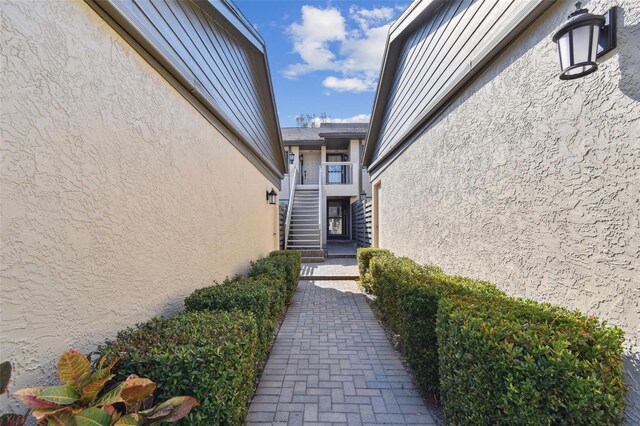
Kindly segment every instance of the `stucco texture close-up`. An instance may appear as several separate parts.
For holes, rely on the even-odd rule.
[[[15,368],[10,390],[54,382],[54,366],[61,352],[72,347],[87,353],[122,329],[158,315],[172,314],[181,309],[184,297],[197,288],[248,269],[249,263],[278,247],[277,208],[266,201],[265,192],[275,186],[101,18],[83,2],[2,1],[2,38],[0,49],[2,63],[1,230],[0,360],[9,360]]]
[[[510,294],[581,310],[623,328],[625,332],[625,375],[630,388],[627,394],[627,423],[640,424],[640,136],[640,3],[634,0],[618,1],[618,48],[601,59],[598,71],[586,77],[571,81],[559,81],[558,53],[550,36],[574,8],[570,2],[556,2],[521,35],[441,114],[424,133],[376,178],[381,184],[379,195],[379,246],[422,262],[439,265],[447,272],[491,281]],[[592,1],[585,4],[595,13],[602,13],[614,4],[608,1]]]

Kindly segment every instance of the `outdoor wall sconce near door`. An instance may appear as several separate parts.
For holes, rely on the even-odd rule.
[[[605,15],[598,15],[589,13],[588,9],[581,9],[581,2],[576,2],[576,10],[569,15],[568,19],[555,33],[552,38],[553,42],[557,42],[561,68],[560,80],[568,80],[583,77],[595,71],[598,67],[596,59],[615,48],[616,44],[616,7],[610,8]]]
[[[292,152],[290,152],[289,155],[289,160],[290,164],[293,164],[295,159],[295,154]]]
[[[266,191],[266,199],[268,200],[269,204],[274,205],[276,204],[276,200],[277,194],[272,187],[271,191]]]

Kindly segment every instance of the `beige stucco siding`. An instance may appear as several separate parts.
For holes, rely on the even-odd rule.
[[[640,153],[640,5],[634,0],[615,1],[619,5],[618,48],[604,60],[596,73],[576,81],[560,81],[556,48],[550,37],[574,6],[569,2],[557,2],[506,50],[445,112],[442,116],[379,176],[382,186],[379,202],[379,244],[397,253],[442,266],[447,272],[491,280],[511,294],[582,310],[620,326],[626,331],[626,372],[630,387],[628,417],[630,424],[640,423]],[[590,0],[586,6],[596,13],[602,13],[615,2]]]
[[[37,1],[1,2],[2,39],[0,45],[2,66],[1,227],[0,360],[11,360],[16,371],[12,390],[52,380],[52,368],[60,352],[70,347],[88,352],[121,329],[159,314],[172,314],[181,308],[183,298],[195,289],[227,275],[245,271],[250,260],[261,257],[278,246],[276,207],[266,203],[265,192],[274,186],[267,179],[85,3],[77,1],[42,2]]]

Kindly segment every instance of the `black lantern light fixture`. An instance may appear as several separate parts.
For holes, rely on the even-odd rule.
[[[289,152],[289,160],[290,164],[293,164],[295,159],[295,154],[293,152]]]
[[[266,191],[266,199],[268,200],[269,204],[274,205],[276,204],[277,194],[272,187],[271,191]]]
[[[568,80],[583,77],[595,71],[598,66],[595,60],[616,47],[616,7],[609,9],[605,15],[598,15],[589,13],[588,9],[581,9],[581,2],[577,2],[575,11],[569,15],[568,20],[561,27],[557,29],[552,38],[553,42],[557,43],[561,69],[560,80]]]
[[[361,202],[362,201],[366,201],[367,195],[365,191],[363,190],[360,195]]]

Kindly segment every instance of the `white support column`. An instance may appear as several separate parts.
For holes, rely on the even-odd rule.
[[[352,178],[352,182],[359,191],[361,187],[360,182],[361,173],[360,170],[360,139],[350,139],[350,145],[349,160],[352,164],[351,169]],[[359,198],[359,192],[358,195]]]
[[[293,165],[298,168],[299,171],[300,169],[300,162],[299,155],[300,153],[299,146],[291,146],[290,148],[291,152],[293,152],[295,157]],[[296,184],[299,184],[299,179],[297,183],[296,181]]]

